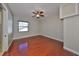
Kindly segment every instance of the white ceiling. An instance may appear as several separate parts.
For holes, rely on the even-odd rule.
[[[60,4],[56,3],[8,3],[9,7],[12,11],[15,16],[32,16],[33,15],[32,12],[38,8],[40,8],[44,10],[46,14],[55,15],[53,14],[58,13],[58,9]]]

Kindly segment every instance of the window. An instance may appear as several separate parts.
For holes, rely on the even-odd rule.
[[[29,23],[26,21],[20,21],[18,22],[19,26],[19,32],[23,32],[28,31],[28,29]]]

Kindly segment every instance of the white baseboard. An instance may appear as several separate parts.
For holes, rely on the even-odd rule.
[[[1,57],[5,52],[7,52],[12,43],[14,40],[12,40],[7,49],[7,50],[6,50],[1,53]]]
[[[79,55],[79,52],[77,52],[71,49],[64,46],[64,49],[76,54]]]
[[[8,47],[7,52],[9,48],[14,40],[12,40]]]
[[[0,56],[1,56],[5,53],[3,52],[5,51],[1,52]]]
[[[33,35],[28,35],[15,38],[13,38],[13,40],[18,39],[25,38],[38,35],[40,34],[35,34]]]
[[[29,37],[39,35],[45,36],[49,38],[57,40],[63,42],[63,40],[59,39],[56,38],[51,36],[40,34],[35,34],[33,35],[28,35],[15,38],[13,38],[13,40],[18,39]]]
[[[63,42],[63,40],[55,38],[55,37],[50,36],[46,35],[41,35],[44,36],[45,36],[49,38],[57,40]]]

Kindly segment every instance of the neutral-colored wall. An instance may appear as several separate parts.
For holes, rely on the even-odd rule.
[[[29,36],[38,35],[38,21],[34,19],[31,18],[21,17],[18,16],[17,18],[15,15],[14,20],[14,34],[13,32],[14,36],[13,35],[14,39],[22,38],[25,37]],[[24,21],[28,21],[29,23],[29,31],[27,32],[18,32],[18,20]]]
[[[58,39],[58,40],[63,41],[63,28],[62,28],[62,25],[63,24],[61,20],[59,19],[58,14],[52,15],[53,16],[49,15],[50,16],[44,17],[44,18],[41,18],[38,20],[37,19],[25,18],[25,17],[16,17],[14,18],[14,39],[17,39],[17,38],[27,37],[27,36],[31,36],[31,35],[45,35],[45,36],[49,36],[50,37]],[[18,29],[18,25],[17,25],[18,24],[18,20],[27,21],[31,24],[29,25],[29,32],[18,32],[17,28]],[[39,20],[40,20],[40,21]]]
[[[63,41],[63,30],[62,26],[63,28],[63,23],[62,22],[59,18],[59,14],[58,13],[60,12],[56,12],[55,14],[50,13],[52,14],[48,14],[44,17],[37,20],[37,19],[32,18],[18,17],[20,16],[16,17],[15,15],[14,20],[14,39],[25,37],[33,35],[43,35],[47,36],[58,39],[58,40]],[[18,30],[18,24],[17,26],[18,23],[17,22],[18,20],[27,21],[30,23],[29,28],[29,32],[18,32],[17,28]],[[51,12],[52,12],[52,11],[51,10]],[[40,21],[39,22],[39,20],[40,20]]]
[[[13,39],[13,31],[12,33],[13,29],[13,18],[11,13],[9,11],[8,16],[8,42],[9,46],[10,44]]]
[[[40,31],[42,35],[48,36],[49,37],[59,39],[57,40],[63,41],[63,23],[62,22],[59,18],[59,17],[58,13],[50,15],[49,16],[45,18],[40,22],[41,24],[40,23],[41,28],[39,29],[42,31]]]
[[[71,51],[75,52],[79,54],[79,15],[70,17],[64,19],[64,47],[65,49],[69,49]]]

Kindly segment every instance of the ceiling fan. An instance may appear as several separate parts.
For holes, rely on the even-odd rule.
[[[44,17],[44,11],[42,10],[34,10],[36,11],[32,12],[34,15],[31,17],[41,18],[39,17]]]

